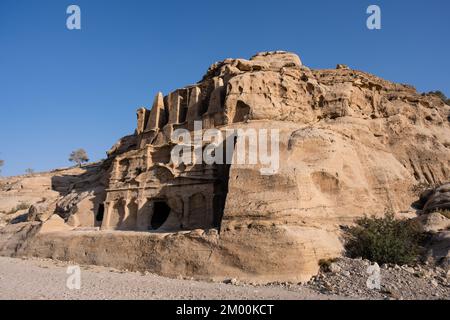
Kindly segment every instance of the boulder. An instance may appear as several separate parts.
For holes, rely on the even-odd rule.
[[[424,231],[429,232],[437,232],[445,230],[449,228],[450,228],[450,219],[438,212],[431,212],[431,213],[420,216],[419,219],[422,223],[422,224]]]
[[[54,232],[69,231],[73,229],[65,223],[63,219],[58,215],[54,214],[47,221],[43,223],[39,232],[42,233],[49,233]]]
[[[39,202],[32,205],[31,206],[28,211],[28,215],[27,220],[30,221],[38,221],[43,222],[47,221],[54,212],[55,208],[55,204],[45,200],[40,202]]]
[[[440,210],[450,210],[450,183],[446,183],[436,188],[427,190],[422,193],[420,197],[420,203],[423,203],[423,212],[427,213]]]

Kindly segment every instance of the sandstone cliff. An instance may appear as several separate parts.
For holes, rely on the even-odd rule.
[[[310,70],[295,54],[278,51],[257,54],[249,60],[229,59],[212,65],[200,82],[165,95],[157,94],[151,109],[139,108],[136,133],[120,140],[108,153],[108,159],[102,163],[72,172],[56,172],[45,177],[11,178],[2,182],[0,210],[6,211],[15,206],[27,189],[4,186],[40,178],[45,192],[38,188],[27,198],[32,205],[27,218],[44,225],[39,232],[30,232],[25,238],[33,240],[11,251],[14,236],[4,240],[3,251],[12,254],[34,255],[141,270],[149,269],[170,276],[182,275],[212,278],[235,277],[262,282],[278,280],[304,281],[317,272],[319,259],[341,255],[340,225],[350,224],[357,217],[391,211],[402,217],[412,217],[419,213],[411,206],[417,199],[417,188],[422,185],[440,185],[450,180],[450,107],[436,96],[419,94],[412,86],[393,83],[339,64],[335,70]],[[262,165],[247,164],[215,165],[196,164],[188,166],[171,161],[170,152],[177,143],[170,136],[175,129],[184,128],[194,132],[194,121],[201,121],[204,129],[279,129],[279,170],[273,175],[261,175]],[[14,234],[19,225],[7,225],[9,235]]]

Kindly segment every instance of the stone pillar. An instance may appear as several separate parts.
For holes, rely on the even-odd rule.
[[[143,209],[146,203],[147,199],[145,198],[139,198],[138,203],[138,209],[136,225],[136,229],[139,231],[145,231],[146,229],[144,222],[143,216],[144,214]]]
[[[208,109],[208,113],[211,114],[218,112],[222,110],[223,103],[222,99],[225,88],[224,86],[223,79],[221,78],[215,78],[214,80],[214,84],[215,88],[212,92],[210,98]]]
[[[171,93],[170,93],[168,98],[169,108],[169,124],[177,124],[179,123],[181,103],[182,97],[178,94],[180,93],[176,91]]]
[[[153,214],[154,208],[154,204],[146,198],[145,198],[138,200],[138,204],[137,225],[137,230],[142,231],[148,231],[150,224],[151,218]]]
[[[129,202],[128,196],[127,198],[122,201],[122,202],[124,213],[123,219],[120,226],[118,227],[122,228],[127,227],[126,222],[130,214],[129,211],[129,206],[130,200]]]
[[[103,230],[109,230],[111,229],[110,225],[110,221],[111,215],[113,210],[114,202],[110,201],[104,203],[105,208],[105,212],[102,223],[101,228]]]
[[[148,119],[148,111],[147,109],[142,107],[137,110],[137,134],[139,134],[143,133]]]
[[[146,155],[145,159],[146,163],[146,170],[147,172],[152,164],[153,164],[151,152],[153,149],[152,150],[151,145],[147,145],[146,150]]]
[[[187,115],[187,121],[190,122],[196,120],[200,116],[199,112],[198,107],[201,91],[199,87],[193,87],[190,92],[188,108]]]
[[[114,180],[118,180],[120,179],[119,174],[120,170],[120,160],[117,158],[116,158],[113,163],[112,176]]]
[[[166,120],[165,121],[164,103],[164,99],[163,95],[160,91],[155,97],[151,111],[149,117],[145,131],[152,130],[156,130],[162,128]]]
[[[190,108],[194,106],[199,102],[201,91],[200,87],[194,86],[196,87],[192,87],[188,93],[189,97],[188,106],[188,108]]]

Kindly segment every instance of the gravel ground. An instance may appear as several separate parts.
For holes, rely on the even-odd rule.
[[[55,261],[38,259],[16,259],[0,257],[0,299],[226,299],[330,299],[339,298],[332,295],[325,295],[303,286],[286,286],[278,285],[264,286],[236,285],[221,283],[203,282],[187,280],[170,279],[151,274],[145,274],[129,272],[123,272],[109,268],[94,266],[81,266],[81,290],[69,290],[66,286],[66,282],[69,275],[65,273],[69,264]]]
[[[125,272],[110,268],[95,266],[81,266],[81,290],[71,290],[67,288],[66,283],[69,276],[66,272],[70,263],[41,259],[17,259],[0,257],[0,299],[146,299],[180,299],[247,300],[282,299],[286,300],[329,299],[450,299],[449,270],[430,266],[407,266],[385,265],[380,268],[380,289],[369,289],[366,284],[368,278],[367,269],[370,264],[368,260],[342,258],[332,263],[306,284],[274,284],[262,286],[245,285],[233,280],[229,283],[219,283],[165,278],[154,274],[134,272]]]
[[[439,299],[450,300],[450,271],[446,268],[430,265],[403,266],[393,265],[384,265],[378,267],[379,273],[379,289],[369,289],[367,285],[367,281],[369,277],[368,271],[368,267],[372,265],[368,260],[343,258],[330,264],[327,268],[323,268],[323,270],[307,284],[308,287],[319,292],[340,295],[352,298],[373,299],[392,299],[396,300],[411,299]]]

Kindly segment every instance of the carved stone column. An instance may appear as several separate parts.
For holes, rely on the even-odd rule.
[[[102,223],[101,228],[103,230],[109,230],[111,229],[110,224],[110,220],[114,204],[114,202],[110,201],[106,202],[105,203],[105,212]]]
[[[138,201],[138,211],[137,216],[136,227],[138,231],[144,231],[148,230],[147,222],[145,218],[145,214],[144,210],[146,206],[147,199],[145,198],[140,198]]]
[[[147,200],[149,199],[140,199],[138,203],[138,209],[137,226],[137,230],[142,231],[148,231],[150,226],[151,219],[153,215],[154,211],[154,203],[150,201]]]
[[[112,176],[111,181],[112,179],[114,183],[118,180],[120,180],[120,160],[117,158],[116,158],[113,163]]]
[[[129,209],[129,205],[130,201],[127,195],[127,198],[123,200],[121,204],[123,205],[124,214],[123,219],[121,223],[120,228],[127,230],[127,226],[126,222],[130,214]]]
[[[169,124],[178,124],[180,119],[179,120],[180,116],[181,100],[184,98],[180,97],[178,90],[174,92],[170,93],[168,97],[168,101],[169,105],[168,104],[169,114]]]

